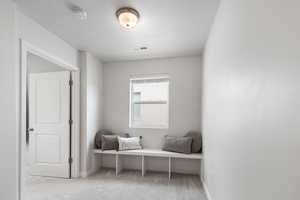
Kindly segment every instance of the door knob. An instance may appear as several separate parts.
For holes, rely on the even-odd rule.
[[[33,128],[29,128],[28,131],[29,132],[33,132],[35,130]]]

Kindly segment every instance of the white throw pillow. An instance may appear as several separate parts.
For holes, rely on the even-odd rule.
[[[140,138],[138,137],[129,137],[131,138],[118,137],[119,147],[119,151],[130,150],[142,149],[140,142]]]

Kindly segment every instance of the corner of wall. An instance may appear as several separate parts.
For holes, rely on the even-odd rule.
[[[201,180],[204,191],[205,194],[208,200],[213,200],[210,193],[208,189],[208,187],[203,177],[204,176],[201,176]]]
[[[103,124],[103,113],[102,96],[103,98],[102,78],[103,74],[102,69],[102,64],[99,59],[88,52],[84,51],[79,51],[79,60],[81,71],[81,136],[81,176],[86,177],[94,173],[98,170],[101,165],[101,160],[96,157],[93,152],[94,144],[94,138],[97,131],[102,128]]]

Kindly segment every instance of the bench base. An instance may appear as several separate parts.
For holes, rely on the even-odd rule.
[[[199,169],[200,167],[200,161],[203,157],[202,158],[202,154],[198,153],[190,154],[186,154],[171,152],[163,151],[161,150],[151,149],[131,150],[125,151],[107,150],[103,151],[95,148],[94,153],[97,154],[102,154],[115,155],[116,173],[117,176],[121,173],[122,169],[121,155],[133,156],[137,156],[140,157],[141,165],[142,166],[141,173],[142,176],[145,176],[146,172],[146,168],[145,164],[147,157],[157,157],[164,158],[168,159],[168,175],[169,179],[171,179],[172,173],[172,161],[175,159],[184,159],[195,160],[199,160]]]

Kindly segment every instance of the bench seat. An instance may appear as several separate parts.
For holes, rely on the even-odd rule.
[[[99,154],[108,154],[117,155],[115,154],[122,155],[139,155],[144,156],[163,157],[179,158],[188,159],[198,159],[198,160],[202,159],[202,154],[199,153],[187,154],[172,152],[165,151],[156,149],[150,149],[132,150],[121,151],[111,150],[105,150],[103,151],[99,149],[95,149],[94,152],[94,153]]]

